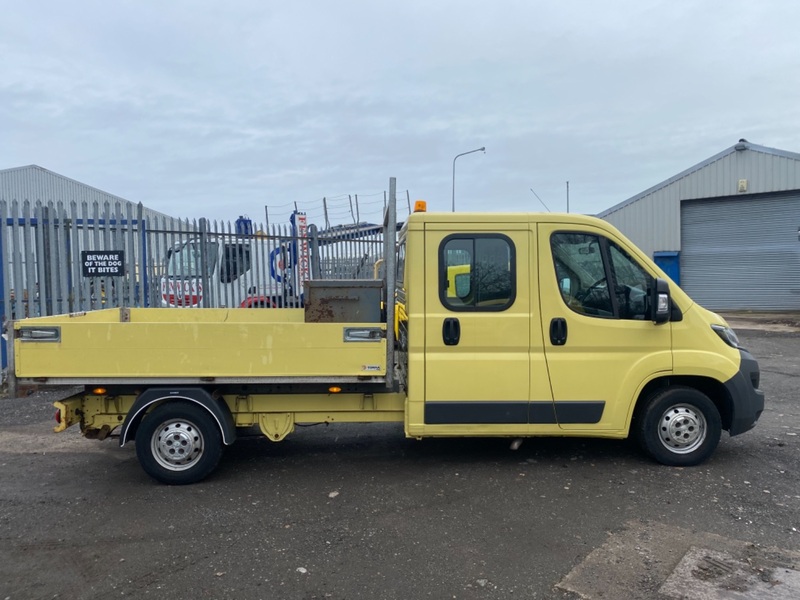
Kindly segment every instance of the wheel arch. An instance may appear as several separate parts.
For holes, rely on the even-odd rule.
[[[723,383],[710,377],[694,376],[667,376],[657,378],[647,383],[639,394],[633,413],[630,426],[639,418],[643,406],[647,404],[647,400],[660,390],[673,386],[683,386],[695,389],[704,394],[713,402],[719,412],[723,429],[729,432],[733,418],[733,402],[729,392]]]
[[[279,307],[275,297],[265,296],[249,296],[240,304],[240,308],[268,308]]]
[[[217,423],[225,445],[231,445],[236,439],[236,429],[233,417],[226,404],[213,398],[209,392],[201,388],[150,388],[140,394],[127,414],[121,428],[120,435],[120,446],[124,446],[129,441],[135,439],[136,432],[142,420],[150,409],[168,402],[177,401],[188,401],[205,409]]]

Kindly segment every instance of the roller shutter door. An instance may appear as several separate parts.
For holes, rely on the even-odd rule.
[[[740,197],[706,201],[684,201],[681,206],[681,287],[696,301],[708,308],[718,310],[800,310],[800,194]]]

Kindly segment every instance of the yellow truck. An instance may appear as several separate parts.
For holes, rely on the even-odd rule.
[[[117,437],[121,446],[134,441],[139,463],[152,478],[168,484],[188,484],[208,476],[242,429],[256,427],[272,441],[282,441],[298,424],[348,422],[403,422],[406,437],[501,436],[516,440],[533,436],[634,437],[649,456],[666,465],[694,466],[712,455],[724,429],[734,436],[753,428],[764,407],[758,365],[723,319],[697,305],[619,231],[600,219],[570,214],[497,214],[427,213],[420,205],[396,236],[394,204],[389,202],[381,279],[365,281],[307,281],[304,308],[264,309],[219,309],[123,308],[14,321],[9,373],[20,384],[82,386],[81,392],[57,403],[57,432],[78,423],[87,438]]]

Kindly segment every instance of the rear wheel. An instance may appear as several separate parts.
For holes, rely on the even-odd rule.
[[[635,425],[635,435],[642,449],[654,459],[663,464],[671,466],[691,466],[699,464],[707,459],[717,447],[721,436],[721,418],[718,410],[712,401],[704,394],[695,389],[681,386],[673,386],[657,392],[648,399]]]
[[[136,433],[136,451],[139,462],[147,474],[163,483],[175,485],[191,484],[200,481],[212,472],[221,458],[223,447],[220,429],[208,411],[197,405],[185,402],[168,402],[157,407],[145,416]]]

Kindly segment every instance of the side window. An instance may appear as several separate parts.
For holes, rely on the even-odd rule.
[[[652,279],[642,267],[624,250],[615,243],[600,236],[582,233],[560,232],[550,237],[558,288],[564,301],[570,309],[581,314],[598,317],[637,320],[646,320],[650,318],[648,300]]]
[[[446,238],[441,244],[439,252],[439,282],[440,298],[443,305],[452,310],[461,311],[498,311],[505,310],[513,304],[516,292],[515,261],[514,246],[510,239],[503,235],[477,234],[457,234]]]
[[[650,285],[651,278],[638,263],[621,248],[613,242],[609,242],[609,248],[613,274],[615,281],[614,289],[619,309],[619,317],[623,319],[644,320],[650,319],[648,307],[648,289]]]
[[[556,233],[551,238],[551,247],[555,264],[558,286],[565,303],[574,311],[583,314],[602,317],[613,317],[614,314],[610,296],[600,240],[599,236],[579,233]]]
[[[220,281],[223,283],[230,283],[234,281],[243,274],[250,270],[251,264],[250,247],[237,243],[235,244],[226,244],[223,250],[223,260],[220,271]]]

